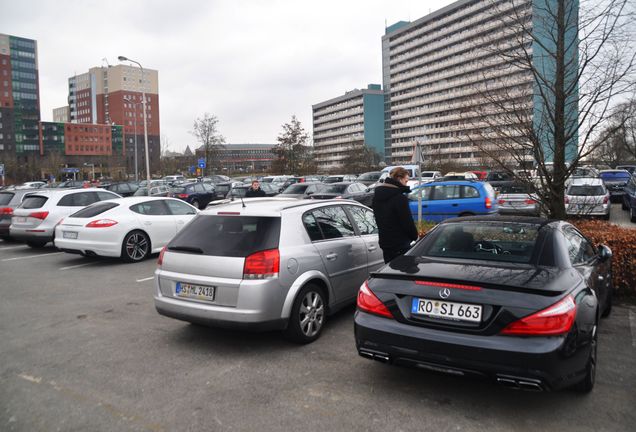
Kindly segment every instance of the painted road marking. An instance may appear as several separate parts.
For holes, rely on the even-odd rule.
[[[22,245],[18,246],[6,247],[2,247],[1,246],[0,251],[7,250],[15,249],[26,248],[26,246],[25,245]]]
[[[146,278],[136,280],[136,282],[143,282],[148,281],[154,279],[154,276]]]
[[[636,313],[632,310],[630,308],[629,312],[629,316],[630,330],[632,338],[632,345],[635,349],[636,347]]]
[[[78,268],[86,266],[88,266],[95,263],[96,262],[88,262],[90,263],[86,263],[72,266],[63,267],[58,270],[66,270]]]
[[[21,257],[9,258],[0,260],[3,261],[1,262],[28,259],[39,257],[56,255],[60,254],[64,254],[66,252],[55,252],[51,253],[41,254]]]

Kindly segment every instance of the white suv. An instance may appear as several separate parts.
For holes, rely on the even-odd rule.
[[[21,241],[25,241],[30,247],[42,247],[54,239],[55,227],[63,218],[94,202],[121,197],[115,193],[96,188],[81,189],[42,190],[26,196],[20,205],[14,211],[9,230],[11,237]]]

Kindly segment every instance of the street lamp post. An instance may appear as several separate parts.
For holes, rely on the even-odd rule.
[[[142,90],[143,117],[144,127],[145,156],[146,162],[146,169],[147,185],[148,195],[150,195],[150,191],[151,179],[150,170],[149,153],[148,142],[146,106],[146,97],[145,90],[144,71],[142,65],[138,62],[134,60],[128,58],[124,56],[119,56],[118,59],[120,61],[128,61],[137,64],[140,68],[141,72]]]
[[[138,174],[138,155],[137,132],[137,108],[138,103],[133,101],[130,97],[124,97],[123,99],[130,102],[134,105],[134,116],[135,114],[134,123],[134,158],[135,178],[136,183],[139,181]]]

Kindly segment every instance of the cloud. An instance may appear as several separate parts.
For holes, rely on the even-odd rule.
[[[52,118],[51,109],[66,104],[68,78],[77,73],[84,73],[91,67],[102,65],[103,58],[116,65],[119,54],[136,59],[146,67],[159,71],[161,130],[176,150],[197,146],[189,132],[196,117],[208,112],[218,117],[220,130],[229,143],[253,142],[274,143],[282,125],[295,114],[311,134],[311,106],[371,83],[381,84],[381,39],[386,21],[389,25],[400,20],[414,20],[452,2],[447,0],[416,1],[412,0],[324,1],[291,0],[181,1],[68,1],[24,0],[3,5],[0,17],[0,30],[5,33],[38,40],[42,116],[45,121]]]

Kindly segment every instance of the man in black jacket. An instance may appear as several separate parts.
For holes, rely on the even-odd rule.
[[[260,188],[260,184],[258,180],[253,180],[250,188],[246,191],[246,195],[245,196],[246,198],[257,197],[265,197],[266,195],[265,191],[264,191]]]
[[[410,247],[410,243],[418,238],[418,233],[410,211],[408,197],[404,194],[410,192],[407,182],[409,177],[407,170],[401,167],[395,167],[390,173],[383,184],[376,187],[372,205],[379,230],[379,245],[382,249],[385,263],[405,253]]]

